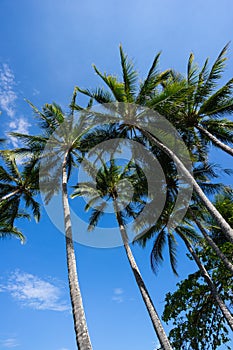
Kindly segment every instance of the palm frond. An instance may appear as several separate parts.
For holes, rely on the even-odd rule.
[[[97,69],[95,65],[94,64],[94,69],[98,76],[100,76],[102,79],[104,81],[111,91],[113,95],[118,102],[127,102],[127,96],[126,98],[124,83],[120,83],[116,77],[109,75],[107,76],[105,73],[104,75]]]
[[[143,83],[141,84],[139,92],[135,102],[138,104],[144,104],[147,99],[150,98],[156,87],[160,84],[161,84],[169,78],[171,72],[170,70],[166,70],[166,71],[160,73],[158,69],[159,60],[161,53],[160,51],[155,57],[151,67],[147,76]]]
[[[129,102],[130,103],[134,101],[134,98],[137,87],[136,85],[137,79],[137,73],[132,62],[130,62],[128,58],[125,54],[121,45],[120,46],[120,52],[121,64],[123,76],[125,94],[127,98],[127,102]]]
[[[102,202],[99,206],[94,209],[92,209],[92,212],[90,216],[89,221],[88,231],[92,231],[97,225],[102,215],[103,217],[104,213],[104,208],[106,207],[106,203],[104,202]]]
[[[178,276],[177,270],[177,266],[176,249],[177,243],[174,236],[172,232],[168,232],[167,238],[168,240],[168,247],[170,262],[172,270],[174,273],[174,274]]]
[[[163,258],[163,250],[166,243],[166,235],[165,230],[162,230],[158,235],[156,238],[154,243],[153,246],[150,257],[151,267],[154,273],[157,273],[158,269],[158,265],[161,264],[164,259]]]
[[[92,91],[88,89],[82,89],[78,87],[77,90],[83,94],[87,96],[92,98],[93,99],[97,102],[101,104],[110,103],[114,102],[114,99],[113,99],[111,94],[107,91],[102,88],[96,88],[96,89]]]

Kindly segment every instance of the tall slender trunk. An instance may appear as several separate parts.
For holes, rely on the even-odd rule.
[[[208,210],[211,215],[216,221],[217,225],[218,224],[222,231],[231,243],[233,243],[233,230],[231,227],[222,216],[215,207],[206,196],[196,181],[187,169],[179,158],[167,147],[155,138],[152,134],[145,130],[140,127],[136,126],[139,131],[143,134],[153,143],[166,153],[167,155],[171,157],[176,164],[178,168],[182,171],[182,173],[188,180],[192,185],[194,190]]]
[[[87,326],[81,294],[79,284],[77,272],[76,261],[73,243],[71,222],[70,211],[68,200],[67,187],[67,180],[66,163],[67,155],[66,153],[62,166],[62,197],[64,214],[64,218],[66,239],[66,249],[67,259],[68,275],[70,294],[74,324],[77,345],[79,350],[92,350],[92,346],[90,340]]]
[[[0,202],[8,199],[12,197],[16,194],[19,193],[20,190],[18,189],[0,198]]]
[[[188,250],[191,254],[193,258],[198,266],[203,277],[208,285],[211,292],[217,304],[221,310],[223,315],[231,329],[233,332],[233,319],[232,315],[229,310],[225,304],[222,300],[215,286],[212,281],[210,276],[201,261],[197,255],[186,237],[182,233],[177,230],[178,233],[185,243],[186,246]]]
[[[128,243],[128,239],[127,235],[121,216],[120,212],[118,210],[116,203],[114,203],[115,211],[116,216],[124,246],[128,260],[130,264],[132,270],[137,284],[147,309],[155,331],[159,340],[163,350],[172,350],[172,348],[164,330],[154,305],[151,299],[148,291],[141,276],[141,275]]]
[[[203,134],[212,141],[213,144],[221,149],[232,156],[233,156],[233,148],[223,143],[207,130],[200,125],[196,125],[195,127]]]
[[[198,220],[192,210],[189,208],[188,212],[189,212],[192,218],[193,222],[195,222],[195,223],[203,235],[210,247],[215,251],[217,255],[222,261],[228,270],[230,270],[232,274],[233,272],[233,265],[219,248],[216,244],[208,234],[205,229],[202,225]]]

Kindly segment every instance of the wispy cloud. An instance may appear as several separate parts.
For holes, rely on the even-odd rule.
[[[37,276],[23,272],[17,270],[10,275],[6,284],[0,286],[0,291],[4,291],[9,292],[12,297],[23,306],[29,307],[33,309],[40,310],[49,310],[58,311],[62,312],[70,309],[66,301],[62,300],[62,290],[57,286],[53,283],[42,279]]]
[[[16,338],[10,337],[12,338],[1,339],[0,342],[1,348],[14,348],[19,346],[18,340]]]
[[[33,94],[32,92],[33,96],[36,96],[40,94],[40,91],[38,89],[34,88],[33,90]]]
[[[28,134],[29,133],[29,129],[31,125],[27,120],[26,118],[22,117],[19,118],[9,123],[9,128],[8,132],[15,132],[24,134]],[[18,147],[19,145],[19,141],[16,137],[8,135],[9,140],[10,140],[14,147]]]
[[[9,117],[13,118],[15,114],[15,102],[17,98],[17,94],[15,91],[15,86],[16,84],[14,75],[8,64],[4,63],[0,68],[0,109],[5,112],[6,112]]]
[[[112,300],[118,303],[122,303],[124,300],[124,292],[122,288],[115,288],[113,292]]]

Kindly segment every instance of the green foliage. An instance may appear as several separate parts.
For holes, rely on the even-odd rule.
[[[186,278],[177,285],[177,290],[173,293],[167,293],[165,300],[166,303],[162,319],[166,322],[172,321],[173,327],[169,336],[173,344],[174,350],[216,350],[221,345],[226,343],[226,350],[231,348],[227,344],[230,339],[228,335],[228,328],[225,320],[200,272],[197,271]],[[203,242],[202,246],[196,252],[202,261],[212,280],[216,287],[221,298],[233,313],[232,292],[233,277],[231,272],[227,270],[223,263],[212,249]],[[223,216],[227,218],[228,222],[232,225],[233,204],[231,191],[227,193],[223,193],[216,196],[214,203]],[[233,249],[233,245],[225,240],[220,230],[217,226],[213,226],[213,221],[209,218],[209,224],[212,229],[212,236],[224,255],[230,260],[232,259]]]
[[[175,350],[216,350],[222,344],[226,344],[230,339],[228,336],[228,329],[225,321],[210,292],[208,287],[204,282],[198,271],[188,276],[189,277],[178,284],[178,289],[173,293],[167,293],[165,300],[166,303],[163,315],[164,322],[172,321],[173,327],[169,335],[170,339]],[[225,267],[219,260],[215,253],[212,252],[210,248],[205,246],[198,254],[203,260],[214,282],[223,301],[231,307],[232,311],[232,288],[233,278],[230,272],[226,271]],[[228,258],[231,258],[233,253],[233,246],[229,243],[225,243],[220,248]]]

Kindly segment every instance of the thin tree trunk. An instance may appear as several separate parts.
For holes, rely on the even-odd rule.
[[[8,199],[12,197],[16,194],[19,193],[20,190],[18,189],[0,198],[0,202]]]
[[[188,212],[189,212],[193,220],[203,235],[210,247],[215,251],[217,255],[222,261],[228,270],[230,270],[232,274],[233,272],[233,265],[219,248],[216,244],[208,234],[205,229],[202,225],[198,220],[192,210],[189,208]]]
[[[164,330],[154,305],[151,299],[148,291],[141,276],[140,272],[136,263],[129,245],[127,235],[120,213],[118,212],[116,203],[114,204],[115,212],[123,242],[127,257],[134,275],[136,282],[138,286],[144,302],[148,311],[150,317],[155,331],[159,340],[163,350],[172,350],[172,348]]]
[[[182,171],[182,173],[188,180],[192,185],[194,190],[208,210],[211,215],[216,221],[217,225],[218,224],[222,231],[231,243],[233,243],[233,230],[231,227],[222,216],[215,207],[206,196],[196,181],[187,169],[179,158],[167,147],[159,141],[151,134],[147,131],[137,126],[137,129],[147,137],[150,141],[156,145],[168,155],[171,157],[176,164],[178,168]]]
[[[195,127],[208,138],[212,141],[213,144],[221,149],[232,156],[233,156],[233,148],[223,143],[207,130],[201,126],[200,125],[196,125]]]
[[[70,294],[74,324],[77,345],[79,350],[92,350],[92,346],[90,340],[87,326],[81,294],[79,284],[76,265],[76,261],[73,243],[71,222],[70,211],[68,200],[67,187],[67,179],[66,164],[67,154],[66,154],[63,162],[62,169],[62,195],[64,215],[65,228],[66,238],[66,248],[67,260],[68,274]]]
[[[226,320],[232,331],[233,331],[233,319],[232,315],[229,310],[225,304],[222,300],[215,286],[212,281],[210,276],[201,261],[197,255],[186,237],[181,232],[177,231],[180,236],[183,240],[184,241],[187,248],[190,253],[198,266],[203,277],[208,285],[213,296],[217,304],[221,310]]]

